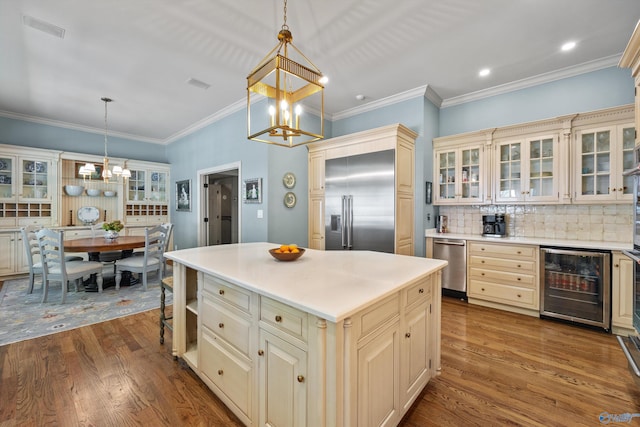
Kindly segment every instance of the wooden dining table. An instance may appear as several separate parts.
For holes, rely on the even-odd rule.
[[[145,236],[120,236],[115,239],[106,239],[102,237],[84,238],[68,240],[64,240],[63,244],[65,252],[87,252],[89,261],[95,261],[99,262],[99,256],[100,252],[122,251],[122,258],[126,258],[132,255],[134,249],[145,247]],[[124,271],[122,275],[121,286],[129,286],[138,282],[132,277],[130,272]],[[85,291],[94,291],[95,281],[93,277],[90,283],[85,283]],[[104,287],[108,287],[106,281]],[[95,289],[97,292],[97,285],[95,285]]]

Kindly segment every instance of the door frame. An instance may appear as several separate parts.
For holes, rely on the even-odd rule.
[[[233,162],[197,171],[198,180],[197,203],[198,207],[199,205],[197,222],[198,226],[198,247],[205,246],[207,240],[206,229],[204,225],[204,219],[207,213],[206,192],[204,185],[208,176],[212,174],[220,173],[234,170],[238,170],[238,192],[237,197],[238,205],[237,209],[238,215],[238,243],[242,243],[242,237],[241,226],[242,222],[241,218],[242,214],[242,195],[241,191],[242,187],[239,182],[241,175],[241,162]]]

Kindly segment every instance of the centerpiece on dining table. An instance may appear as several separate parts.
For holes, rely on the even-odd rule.
[[[115,220],[111,222],[104,222],[102,227],[105,231],[104,238],[108,240],[115,240],[119,236],[119,232],[124,228],[124,224],[119,220]]]

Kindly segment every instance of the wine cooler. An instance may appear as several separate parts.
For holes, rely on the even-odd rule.
[[[575,250],[564,248],[541,248],[541,298],[540,311],[541,317],[550,317],[602,328],[609,332],[610,326],[610,294],[611,290],[610,275],[610,267],[611,253],[606,251]]]

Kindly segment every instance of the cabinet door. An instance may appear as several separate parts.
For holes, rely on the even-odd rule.
[[[320,197],[312,196],[309,201],[309,247],[312,249],[325,250],[324,237],[325,233],[324,220],[324,197]]]
[[[8,232],[6,233],[0,233],[0,275],[6,275],[14,273],[15,269],[15,257],[16,251],[15,232]]]
[[[147,172],[144,170],[131,170],[131,176],[128,180],[127,185],[127,200],[133,202],[140,202],[144,201],[145,197],[146,184]]]
[[[309,160],[309,190],[311,195],[324,195],[325,173],[325,152],[310,153]]]
[[[358,383],[357,400],[358,426],[365,427],[375,426],[396,425],[400,411],[399,380],[399,325],[396,323],[358,349]]]
[[[151,170],[148,175],[149,183],[146,187],[148,189],[146,198],[153,202],[164,202],[168,201],[169,190],[168,175],[166,172],[154,170]]]
[[[524,201],[524,196],[522,181],[522,171],[523,167],[522,160],[523,147],[524,143],[523,141],[502,142],[496,146],[496,181],[495,200],[499,202],[503,202]]]
[[[527,168],[524,172],[528,177],[524,190],[525,201],[534,202],[559,202],[559,193],[558,184],[559,180],[558,165],[558,140],[557,136],[547,136],[539,138],[531,139],[526,141]]]
[[[435,161],[437,177],[435,180],[438,189],[435,192],[435,199],[439,204],[443,204],[455,202],[457,198],[456,185],[457,150],[443,150],[435,153]]]
[[[16,191],[15,192],[16,179],[14,170],[16,162],[15,158],[8,156],[0,156],[0,199],[5,200],[14,200]]]
[[[621,157],[621,168],[619,168],[620,173],[617,175],[619,182],[617,190],[617,196],[618,200],[633,200],[633,176],[623,176],[622,172],[636,166],[635,152],[634,154],[636,132],[634,124],[630,124],[626,125],[622,125],[618,127],[618,134],[622,145],[620,153]]]
[[[402,340],[401,389],[404,394],[402,401],[405,408],[419,394],[423,387],[429,379],[430,351],[428,347],[430,340],[429,332],[430,328],[429,304],[423,304],[406,314],[406,323]]]
[[[259,426],[278,427],[282,426],[303,427],[307,425],[307,388],[306,384],[307,370],[307,353],[303,350],[276,336],[261,329],[260,336],[259,379],[260,383],[259,394],[260,416]]]
[[[18,163],[19,165],[20,189],[19,193],[22,200],[35,200],[42,201],[47,200],[50,192],[49,185],[49,172],[51,165],[49,161],[20,158]]]
[[[614,251],[613,256],[612,283],[612,325],[629,329],[633,329],[633,279],[634,265],[632,260],[625,255]]]

